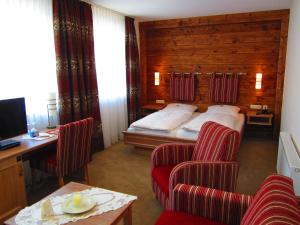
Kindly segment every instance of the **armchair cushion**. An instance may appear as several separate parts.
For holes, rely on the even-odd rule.
[[[152,176],[153,178],[159,186],[162,192],[163,191],[165,194],[167,198],[169,195],[169,180],[170,174],[172,170],[175,166],[175,165],[171,166],[165,166],[155,167],[152,171]]]
[[[178,183],[182,183],[186,184],[202,186],[212,188],[218,189],[226,191],[235,191],[237,181],[239,166],[237,162],[212,162],[192,161],[188,161],[176,165],[172,171],[170,177],[168,181],[169,185],[169,190],[172,191]]]
[[[240,140],[239,133],[232,129],[211,121],[210,121],[203,124],[200,131],[191,160],[220,161],[236,161],[237,151],[239,146]]]
[[[151,156],[152,168],[159,166],[171,165],[175,165],[181,162],[187,161],[191,160],[195,145],[194,144],[178,143],[166,143],[168,144],[163,144],[156,147],[153,151]]]
[[[241,219],[252,201],[252,196],[222,191],[214,189],[191,185],[181,184],[177,184],[172,193],[170,206],[171,210],[178,212],[182,212],[187,213],[194,216],[203,217],[222,223],[234,225],[240,224]]]
[[[296,196],[295,196],[293,188],[293,183],[292,179],[284,176],[278,175],[272,175],[267,178],[263,183],[255,195],[252,204],[250,205],[241,222],[242,225],[259,224],[259,225],[266,224],[294,224],[292,225],[300,224],[300,218],[298,205]]]
[[[216,221],[211,220],[201,217],[196,217],[186,213],[182,213],[173,211],[164,211],[160,216],[155,225],[225,225],[222,223],[220,223]]]

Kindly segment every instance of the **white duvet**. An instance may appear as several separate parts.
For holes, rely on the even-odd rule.
[[[130,127],[155,130],[165,131],[169,131],[179,126],[186,121],[191,118],[193,112],[189,112],[184,110],[161,110],[159,111],[151,114],[139,120],[132,123]]]
[[[218,123],[222,125],[236,130],[236,125],[238,122],[238,118],[232,115],[227,114],[215,113],[202,113],[193,119],[183,125],[182,128],[187,130],[190,131],[194,131],[199,132],[203,124],[208,121],[212,121]]]

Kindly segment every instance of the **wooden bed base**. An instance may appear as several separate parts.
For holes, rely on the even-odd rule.
[[[135,148],[140,149],[138,148],[143,149],[152,150],[156,147],[161,144],[168,143],[176,142],[185,143],[195,143],[196,141],[185,139],[176,138],[170,137],[165,137],[157,135],[153,135],[136,133],[125,131],[123,132],[124,138],[124,143],[126,144],[133,145]]]

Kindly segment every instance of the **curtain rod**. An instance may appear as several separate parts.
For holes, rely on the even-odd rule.
[[[232,73],[227,72],[229,73],[215,72],[208,72],[206,73],[196,72],[191,73],[194,75],[209,75],[209,76],[214,74],[217,75],[224,75],[222,74],[229,75],[233,75],[235,74],[240,76],[244,75],[248,75],[247,74],[246,72],[240,72],[234,73],[230,72]],[[171,72],[167,73],[170,74],[171,74]],[[189,72],[185,73],[188,74],[188,73]],[[176,75],[176,72],[175,73]]]
[[[109,10],[115,13],[125,17],[125,16],[129,16],[127,15],[126,15],[117,11],[111,9],[103,6],[94,2],[95,1],[89,0],[81,0],[79,1],[85,2],[91,5],[91,6],[95,6],[103,8],[107,10]]]

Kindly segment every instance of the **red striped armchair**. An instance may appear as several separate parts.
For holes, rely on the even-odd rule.
[[[279,175],[270,175],[263,183],[254,196],[244,195],[245,194],[232,193],[214,189],[197,186],[182,184],[177,184],[171,194],[170,210],[162,212],[155,225],[222,225],[226,224],[235,225],[263,225],[267,224],[272,225],[283,224],[296,225],[300,225],[300,218],[298,202],[293,189],[293,181],[287,177]]]
[[[63,125],[59,126],[59,132],[56,152],[49,154],[44,154],[36,159],[31,160],[31,167],[57,176],[60,186],[64,185],[63,177],[77,171],[84,169],[86,183],[89,183],[88,169],[87,165],[90,160],[91,148],[91,142],[93,127],[93,118],[88,118],[82,120],[73,122]]]
[[[195,185],[199,185],[228,191],[234,191],[236,186],[239,166],[235,161],[240,140],[238,132],[214,122],[209,121],[203,124],[196,144],[171,143],[158,146],[153,152],[151,157],[152,163],[152,187],[156,197],[161,203],[164,208],[168,208],[168,199],[169,195],[177,184],[180,183]]]

